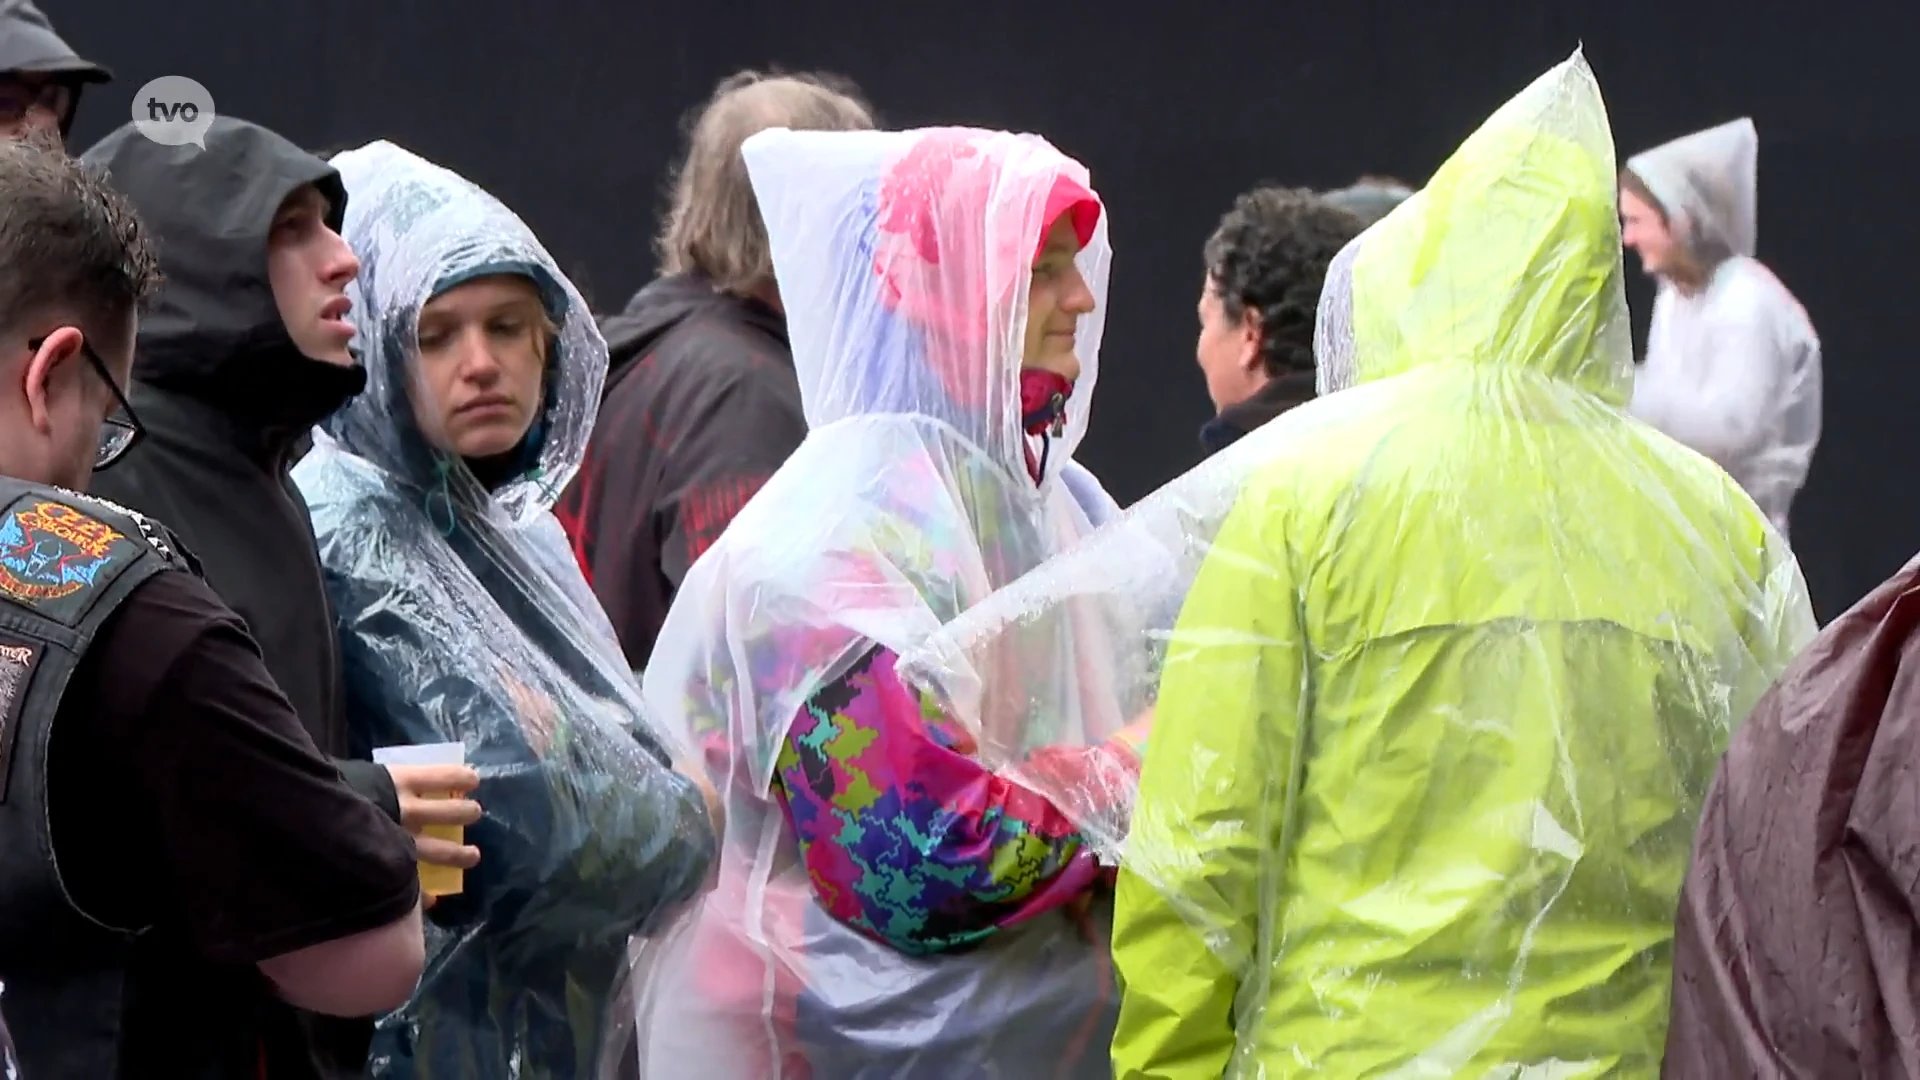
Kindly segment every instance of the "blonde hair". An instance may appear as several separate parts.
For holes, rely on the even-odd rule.
[[[545,311],[543,306],[539,314],[539,321],[534,328],[535,334],[533,346],[537,359],[544,371],[553,349],[557,346],[560,335],[560,327]]]
[[[720,82],[710,98],[686,117],[684,157],[672,176],[672,197],[655,244],[663,275],[695,271],[708,275],[720,289],[738,294],[748,294],[773,281],[773,267],[765,229],[740,149],[749,136],[770,128],[843,131],[872,129],[876,124],[870,107],[849,80],[825,74],[765,74],[747,69]]]

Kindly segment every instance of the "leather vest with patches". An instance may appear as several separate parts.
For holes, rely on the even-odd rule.
[[[122,1074],[122,1025],[130,960],[146,928],[106,926],[78,909],[65,889],[55,857],[47,796],[48,754],[53,725],[73,672],[100,630],[134,589],[156,573],[199,572],[198,566],[164,527],[122,507],[71,491],[0,477],[0,983],[5,985],[3,1004],[23,1077],[111,1078]]]

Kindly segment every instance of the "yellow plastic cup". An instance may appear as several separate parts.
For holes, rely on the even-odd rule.
[[[381,765],[444,765],[465,763],[465,746],[460,742],[376,748],[372,760]],[[419,863],[420,890],[427,896],[438,897],[460,894],[463,890],[464,872],[461,868]],[[424,835],[460,844],[464,843],[464,827],[456,825],[433,825],[422,829]],[[449,792],[437,797],[452,798],[454,793]]]

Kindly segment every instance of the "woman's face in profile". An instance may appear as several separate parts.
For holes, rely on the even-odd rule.
[[[1071,214],[1061,214],[1052,225],[1032,267],[1022,369],[1045,370],[1075,381],[1080,376],[1080,363],[1074,347],[1079,317],[1094,312],[1097,301],[1074,260],[1080,247]]]
[[[1675,242],[1664,215],[1655,207],[1629,189],[1621,188],[1619,200],[1623,244],[1638,255],[1645,271],[1650,274],[1662,274],[1670,265],[1670,257]]]
[[[544,375],[551,330],[537,287],[519,275],[496,275],[465,282],[434,297],[423,308],[418,323],[413,402],[416,420],[432,445],[466,458],[482,458],[509,452],[520,443],[537,418],[544,399]]]

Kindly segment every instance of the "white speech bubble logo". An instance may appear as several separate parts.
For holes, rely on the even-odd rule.
[[[141,134],[154,142],[170,146],[193,144],[205,150],[205,135],[215,118],[215,106],[210,94],[202,84],[186,76],[166,75],[148,82],[134,96],[131,109],[132,122]]]

